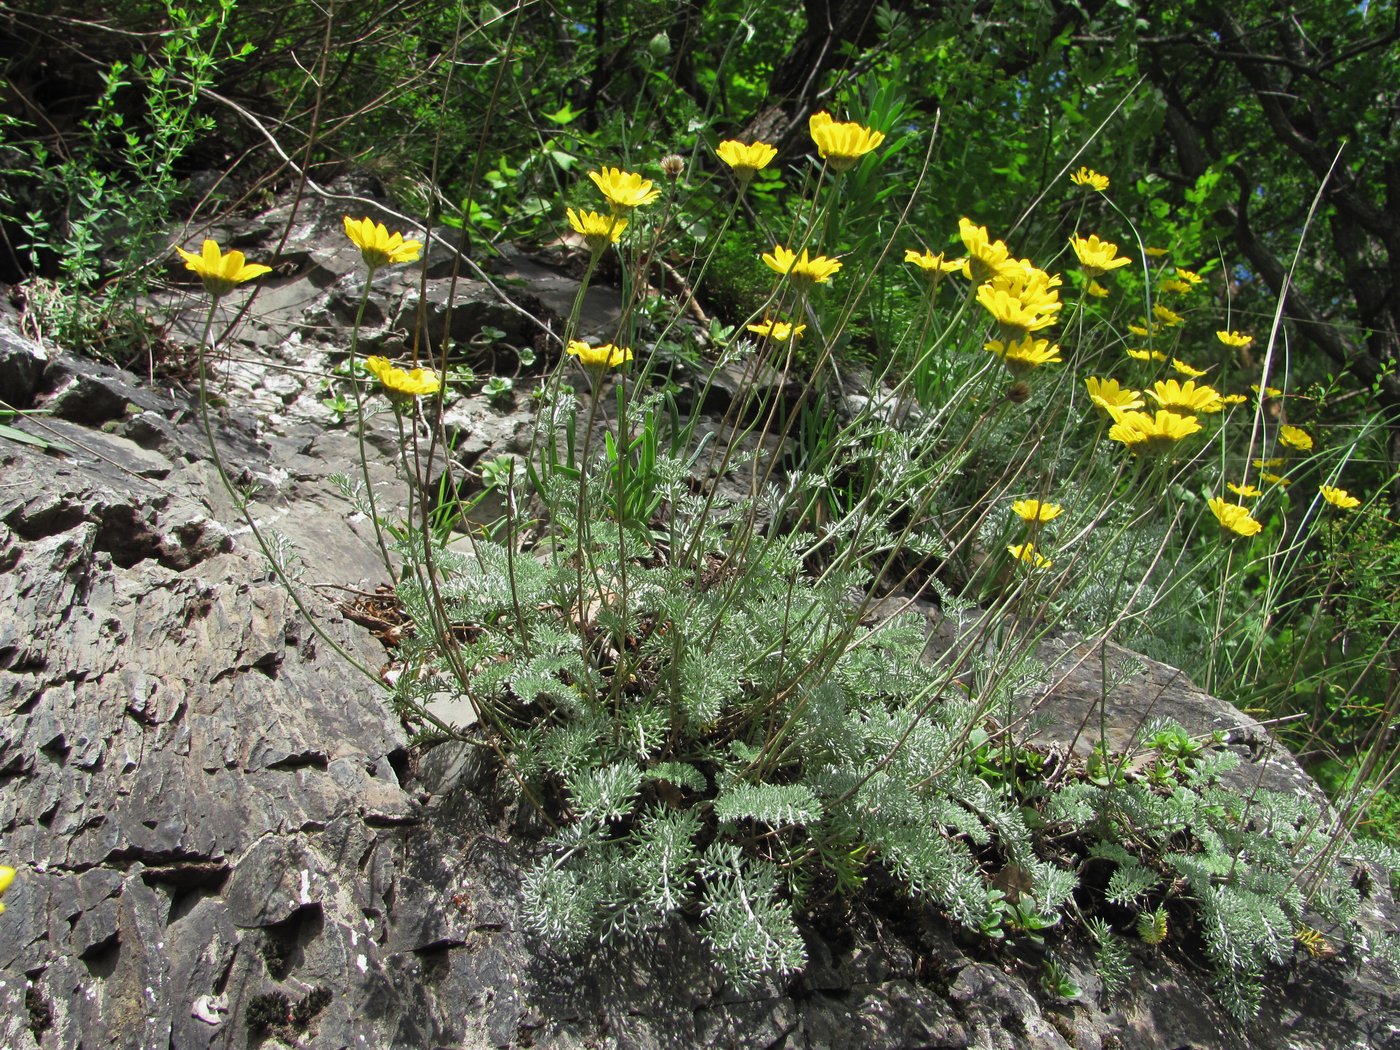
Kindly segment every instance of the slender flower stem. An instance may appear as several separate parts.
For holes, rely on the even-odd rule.
[[[397,586],[398,579],[383,534],[368,466],[365,436],[364,402],[356,370],[356,364],[359,335],[371,290],[375,269],[370,267],[352,328],[349,356],[350,381],[356,404],[356,434],[361,471],[364,482],[366,501],[370,511],[370,520],[378,546],[392,585]]]

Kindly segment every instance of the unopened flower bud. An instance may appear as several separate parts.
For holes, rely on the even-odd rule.
[[[664,174],[673,180],[679,178],[685,169],[685,159],[676,154],[669,154],[661,159],[660,166]]]

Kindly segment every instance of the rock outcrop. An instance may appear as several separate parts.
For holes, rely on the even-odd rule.
[[[0,1045],[9,1048],[315,1048],[640,1047],[1317,1048],[1400,1046],[1400,997],[1378,977],[1333,963],[1303,963],[1275,979],[1260,1020],[1243,1030],[1212,1004],[1205,973],[1141,949],[1132,988],[1102,1003],[1087,955],[1068,941],[1058,951],[1086,992],[1080,1003],[1057,1002],[1039,988],[1035,953],[990,947],[950,930],[937,915],[875,896],[806,930],[812,962],[797,979],[740,994],[717,983],[693,930],[679,923],[644,944],[604,947],[583,958],[558,958],[522,930],[517,914],[521,872],[532,850],[527,816],[493,780],[490,763],[462,743],[415,748],[384,702],[381,644],[339,610],[336,586],[369,592],[383,580],[374,540],[329,479],[358,463],[354,436],[328,426],[317,383],[342,356],[355,253],[334,240],[341,207],[313,208],[288,241],[298,272],[271,281],[217,380],[230,408],[214,410],[221,456],[238,483],[256,486],[248,507],[263,530],[287,536],[300,564],[299,594],[318,627],[314,630],[273,576],[212,468],[189,390],[168,393],[114,369],[42,350],[0,322],[0,395],[13,405],[48,410],[22,426],[71,450],[65,453],[0,441],[0,859],[21,869],[0,921]],[[1135,725],[1145,707],[1198,728],[1247,726],[1248,720],[1161,665],[1150,663],[1116,695],[1115,725]],[[1071,640],[1061,645],[1042,712],[1055,712],[1062,745],[1099,691],[1097,661]],[[451,408],[470,458],[518,450],[524,416],[467,400]],[[1303,774],[1256,729],[1234,739],[1278,786],[1308,788]],[[475,325],[530,325],[477,284]],[[395,489],[388,430],[370,433],[373,485]],[[381,313],[366,341],[392,344],[396,319]],[[547,317],[553,286],[523,309]],[[383,279],[416,288],[407,271]]]

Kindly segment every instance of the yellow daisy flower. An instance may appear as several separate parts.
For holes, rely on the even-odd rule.
[[[437,393],[441,388],[441,383],[435,372],[430,369],[418,368],[406,370],[395,366],[385,358],[380,356],[370,356],[365,361],[365,366],[380,382],[391,398],[398,396],[406,398],[426,396]]]
[[[1062,362],[1059,345],[1051,344],[1049,340],[1036,338],[1032,335],[1027,335],[1019,341],[1004,342],[1000,340],[993,340],[986,343],[984,349],[1002,358],[1003,363],[1012,374],[1019,377],[1045,364]]]
[[[1097,298],[1106,298],[1110,294],[1109,289],[1101,284],[1096,280],[1090,279],[1086,288],[1086,293],[1091,296]]]
[[[1230,504],[1221,497],[1214,497],[1208,501],[1208,505],[1224,531],[1243,537],[1253,536],[1262,530],[1262,524],[1254,519],[1247,508],[1238,504]]]
[[[1150,246],[1145,246],[1144,250],[1147,255],[1152,258],[1159,258],[1169,254],[1170,249]]]
[[[1110,184],[1109,177],[1082,165],[1078,170],[1070,175],[1070,181],[1075,185],[1087,188],[1100,193],[1106,191]]]
[[[1227,483],[1227,489],[1234,494],[1243,498],[1251,499],[1259,497],[1263,491],[1253,485],[1243,484]]]
[[[1311,436],[1301,428],[1289,425],[1282,425],[1279,430],[1278,439],[1282,445],[1302,451],[1307,451],[1313,448],[1314,442]]]
[[[609,243],[617,243],[628,225],[628,220],[613,214],[606,215],[594,211],[580,212],[568,207],[566,211],[570,226],[577,233],[582,236],[592,252],[596,254],[602,252]]]
[[[619,366],[634,359],[630,349],[608,344],[595,347],[581,340],[571,340],[566,347],[566,353],[577,358],[584,367],[602,369]]]
[[[1162,282],[1160,286],[1160,291],[1167,293],[1179,294],[1181,295],[1188,294],[1193,290],[1193,286],[1187,282],[1175,278],[1171,278]]]
[[[1177,266],[1175,270],[1176,277],[1190,285],[1194,286],[1203,282],[1203,278],[1193,271]]]
[[[1188,414],[1197,413],[1209,414],[1220,412],[1223,407],[1219,393],[1213,388],[1204,384],[1198,386],[1194,380],[1187,380],[1184,384],[1175,379],[1155,382],[1152,388],[1144,392],[1163,408]]]
[[[1045,524],[1057,517],[1063,513],[1063,506],[1053,503],[1044,503],[1036,498],[1012,502],[1012,512],[1028,523]]]
[[[959,219],[959,235],[968,253],[963,271],[964,275],[977,282],[983,282],[996,275],[1010,261],[1010,250],[1002,240],[990,241],[986,226],[977,226],[969,219],[964,217]]]
[[[236,249],[224,254],[213,239],[204,239],[201,253],[197,255],[176,246],[177,253],[185,260],[186,268],[200,276],[205,289],[215,300],[231,292],[237,285],[272,271],[270,266],[246,263],[244,254]]]
[[[1226,346],[1238,348],[1248,347],[1253,341],[1253,337],[1237,331],[1229,330],[1221,330],[1216,332],[1217,339]]]
[[[1128,256],[1117,256],[1117,245],[1112,242],[1102,241],[1095,233],[1086,238],[1074,234],[1069,240],[1085,274],[1091,278],[1101,276],[1111,270],[1130,264],[1131,260]]]
[[[802,336],[807,326],[803,324],[794,325],[788,322],[770,320],[766,320],[761,323],[748,325],[747,330],[760,336],[769,338],[777,342],[785,342]]]
[[[1010,554],[1020,562],[1025,563],[1036,569],[1048,569],[1053,565],[1053,561],[1040,554],[1033,543],[1028,542],[1021,544],[1010,545],[1006,548]]]
[[[1292,483],[1291,479],[1285,477],[1268,471],[1261,471],[1260,476],[1261,480],[1271,484],[1275,484],[1285,488]]]
[[[884,133],[853,122],[837,122],[824,111],[812,115],[809,121],[809,131],[820,155],[834,171],[843,172],[850,169],[862,157],[878,148],[885,139]]]
[[[1164,409],[1153,414],[1135,411],[1119,412],[1115,424],[1109,429],[1108,437],[1123,444],[1135,454],[1152,454],[1170,449],[1179,441],[1201,430],[1202,426],[1195,416],[1183,415]]]
[[[746,183],[752,178],[755,172],[767,166],[777,155],[777,148],[760,141],[748,145],[736,140],[725,140],[718,145],[716,152],[718,158],[732,169],[741,182]]]
[[[1173,369],[1179,374],[1192,378],[1198,378],[1207,374],[1207,370],[1200,370],[1179,359],[1173,358],[1172,363]]]
[[[1185,323],[1185,318],[1162,304],[1153,304],[1152,311],[1155,319],[1166,327],[1176,327]]]
[[[1116,379],[1100,379],[1096,377],[1090,377],[1085,380],[1090,399],[1097,411],[1108,418],[1116,420],[1117,413],[1124,411],[1142,409],[1145,403],[1138,392],[1130,388],[1122,387]]]
[[[1167,356],[1163,351],[1144,349],[1126,348],[1125,353],[1130,357],[1136,360],[1164,362],[1168,360]]]
[[[372,272],[384,266],[415,261],[421,256],[422,244],[416,240],[405,240],[400,232],[390,234],[384,224],[375,222],[367,217],[357,221],[346,215],[343,219],[345,234],[360,250],[367,267]]]
[[[904,261],[918,267],[930,282],[936,284],[944,274],[961,270],[965,264],[965,259],[947,260],[944,253],[932,253],[926,249],[921,252],[913,249],[906,249]]]
[[[1361,505],[1361,501],[1357,498],[1350,495],[1345,489],[1324,485],[1319,486],[1320,493],[1327,502],[1341,509],[1353,509]]]
[[[761,254],[762,261],[771,269],[790,278],[794,284],[805,287],[815,283],[827,283],[842,266],[840,261],[823,256],[809,256],[808,249],[803,249],[800,256],[783,246],[775,245],[772,253]]]
[[[618,168],[603,167],[600,171],[591,171],[587,174],[617,213],[627,212],[636,207],[652,203],[659,198],[661,191],[653,185],[652,181],[644,178],[640,174],[624,171]]]

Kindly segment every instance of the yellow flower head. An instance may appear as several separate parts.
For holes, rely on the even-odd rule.
[[[1164,362],[1168,360],[1167,356],[1164,352],[1156,350],[1142,349],[1126,348],[1125,353],[1130,357],[1136,360]]]
[[[1058,275],[1051,275],[1033,266],[1026,260],[1004,262],[1000,272],[978,288],[977,299],[1000,325],[1005,338],[1016,339],[1054,324],[1062,307],[1057,289],[1062,282]]]
[[[1161,304],[1153,304],[1153,316],[1165,327],[1174,327],[1185,323],[1185,318]]]
[[[1143,338],[1148,338],[1152,336],[1153,332],[1153,328],[1145,319],[1140,319],[1138,323],[1128,325],[1128,330],[1133,334]]]
[[[1243,484],[1227,483],[1227,489],[1234,494],[1243,498],[1251,499],[1259,497],[1263,491],[1255,486],[1247,484]]]
[[[1261,480],[1271,484],[1275,484],[1285,488],[1292,484],[1291,479],[1285,477],[1268,471],[1261,471],[1260,476]]]
[[[969,219],[964,217],[959,220],[960,237],[968,253],[963,270],[964,275],[977,282],[983,282],[996,275],[1010,258],[1009,248],[1002,240],[990,241],[986,226],[977,226]]]
[[[1086,385],[1091,402],[1099,413],[1107,418],[1115,419],[1118,412],[1140,409],[1144,407],[1144,402],[1140,394],[1135,390],[1121,386],[1116,379],[1102,379],[1091,377],[1086,379]]]
[[[1179,441],[1201,430],[1201,425],[1195,416],[1183,415],[1167,410],[1158,410],[1155,415],[1144,412],[1134,411],[1121,412],[1117,415],[1115,424],[1109,429],[1108,437],[1123,444],[1135,454],[1152,454],[1170,449]]]
[[[933,253],[927,250],[920,252],[913,249],[907,249],[903,260],[918,267],[926,279],[936,285],[945,273],[949,273],[963,269],[966,259],[947,260],[943,253]]]
[[[1152,258],[1159,258],[1169,254],[1170,249],[1159,247],[1145,246],[1144,250],[1147,255]]]
[[[17,874],[16,869],[7,865],[0,865],[0,896],[1,898],[13,882]],[[0,902],[0,915],[4,910],[4,905]]]
[[[1037,499],[1013,501],[1012,508],[1013,513],[1028,523],[1044,524],[1049,522],[1063,513],[1063,507],[1053,503],[1044,503]]]
[[[761,336],[769,338],[776,342],[785,342],[802,336],[807,326],[803,324],[794,325],[788,322],[770,320],[766,320],[759,324],[751,324],[747,326],[747,330]]]
[[[566,353],[577,358],[583,367],[604,369],[619,366],[634,359],[630,349],[608,344],[595,347],[581,340],[571,340],[566,347]]]
[[[606,215],[593,211],[580,212],[569,207],[566,211],[570,227],[577,233],[582,236],[592,252],[597,254],[603,251],[609,243],[617,243],[628,224],[628,220],[612,214]]]
[[[1278,440],[1282,445],[1302,451],[1307,451],[1313,448],[1314,442],[1311,436],[1301,428],[1289,425],[1282,425],[1279,431]]]
[[[742,183],[747,183],[756,171],[766,167],[777,155],[776,148],[761,141],[746,145],[736,140],[727,140],[720,143],[716,152],[720,160],[733,169]]]
[[[1248,399],[1245,394],[1230,394],[1221,396],[1222,405],[1236,405],[1245,403]]]
[[[805,287],[815,283],[826,283],[842,266],[840,261],[823,256],[809,256],[808,250],[804,248],[800,255],[780,245],[775,245],[773,252],[762,254],[761,259],[769,268],[790,278],[794,284]]]
[[[1208,501],[1208,506],[1218,521],[1223,531],[1242,537],[1252,536],[1262,531],[1262,524],[1252,517],[1248,508],[1238,504],[1230,504],[1221,497],[1214,497]]]
[[[1096,233],[1084,238],[1076,234],[1068,238],[1085,274],[1091,278],[1100,276],[1111,270],[1130,264],[1131,260],[1128,256],[1117,256],[1117,244],[1100,240]]]
[[[1358,498],[1350,495],[1345,489],[1324,485],[1319,486],[1320,493],[1327,502],[1341,509],[1353,509],[1359,506],[1361,502]]]
[[[1091,279],[1088,283],[1086,289],[1086,293],[1091,296],[1097,298],[1105,298],[1109,296],[1109,289],[1101,284],[1096,280]]]
[[[1192,291],[1193,286],[1187,282],[1174,278],[1162,282],[1160,286],[1160,291],[1176,294],[1187,294]]]
[[[1032,569],[1048,569],[1053,565],[1053,561],[1040,554],[1033,543],[1028,542],[1021,544],[1010,545],[1006,548],[1011,555],[1020,562],[1028,564]]]
[[[1077,171],[1071,174],[1070,179],[1073,184],[1099,192],[1105,192],[1111,183],[1108,177],[1087,167],[1081,166]]]
[[[1286,460],[1282,458],[1269,458],[1265,459],[1257,458],[1251,461],[1252,465],[1258,469],[1269,469],[1283,466]]]
[[[1210,414],[1222,411],[1223,407],[1218,391],[1205,384],[1197,385],[1194,380],[1187,380],[1184,384],[1175,379],[1156,382],[1151,389],[1144,392],[1163,408],[1189,414],[1195,413]]]
[[[1058,363],[1062,361],[1059,345],[1051,344],[1049,340],[1036,338],[1032,335],[1026,335],[1022,339],[1009,341],[993,340],[984,344],[984,349],[1002,358],[1003,363],[1012,374],[1019,377],[1047,363]]]
[[[862,157],[878,148],[885,139],[884,133],[853,122],[836,122],[827,112],[823,111],[812,115],[809,121],[809,131],[820,155],[834,171],[843,172],[850,169]]]
[[[1176,277],[1189,285],[1193,286],[1202,283],[1204,279],[1199,275],[1193,271],[1177,266],[1175,270]]]
[[[205,289],[214,299],[218,299],[234,289],[237,285],[272,271],[270,266],[259,264],[247,264],[243,253],[235,249],[224,255],[215,241],[211,239],[204,239],[201,254],[195,255],[177,246],[176,250],[185,261],[186,268],[198,274],[201,278]]]
[[[372,356],[365,360],[366,368],[379,379],[387,394],[392,398],[410,398],[433,395],[441,389],[441,383],[435,372],[430,369],[418,368],[407,370],[395,366],[384,357]]]
[[[1171,363],[1173,368],[1177,373],[1193,379],[1201,377],[1207,374],[1206,370],[1197,369],[1185,362],[1179,359],[1173,358]]]
[[[1226,346],[1238,348],[1248,347],[1253,341],[1253,337],[1237,331],[1227,330],[1216,331],[1217,339]]]
[[[618,168],[605,168],[587,173],[616,213],[625,213],[636,207],[652,203],[659,198],[661,191],[654,187],[652,181],[636,173],[626,172]]]
[[[405,240],[400,232],[390,234],[384,224],[375,222],[367,217],[356,221],[346,214],[343,221],[345,233],[360,250],[367,266],[371,272],[387,265],[416,261],[421,255],[422,243],[416,240]]]

